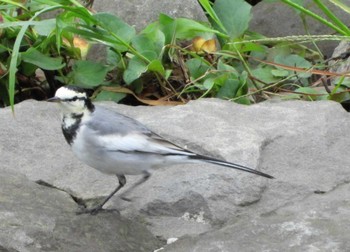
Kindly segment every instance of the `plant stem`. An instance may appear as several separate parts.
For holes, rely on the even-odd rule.
[[[262,88],[250,93],[248,93],[244,95],[230,99],[230,101],[234,101],[239,99],[242,98],[250,96],[256,94],[260,93],[265,90],[269,89],[282,83],[287,80],[291,79],[291,78],[295,77],[295,75],[291,75],[273,84]]]
[[[324,24],[337,32],[343,35],[350,35],[350,31],[348,29],[345,31],[340,28],[322,17],[309,10],[298,4],[297,4],[290,0],[281,0],[281,1],[295,9],[296,9],[309,16]],[[318,0],[313,0],[316,1]]]
[[[238,58],[239,58],[248,74],[248,76],[253,76],[253,75],[247,63],[244,59],[243,57],[236,46],[235,42],[234,44],[233,42],[233,46],[238,56]],[[252,82],[253,84],[258,90],[259,88],[255,81],[253,79]]]
[[[330,11],[328,7],[319,0],[314,0],[314,1],[317,5],[325,14],[325,15],[333,21],[333,23],[343,30],[346,34],[346,35],[350,35],[350,29],[339,19]]]

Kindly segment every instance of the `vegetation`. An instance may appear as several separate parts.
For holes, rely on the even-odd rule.
[[[323,18],[303,7],[300,1],[282,0],[287,4],[299,11],[303,15],[308,15],[334,29],[339,35],[316,36],[292,36],[281,38],[268,38],[247,29],[251,18],[251,6],[243,0],[216,0],[213,5],[207,0],[198,0],[209,18],[209,22],[205,23],[185,18],[174,18],[161,14],[156,22],[150,24],[139,32],[116,16],[108,13],[95,13],[75,0],[42,0],[24,1],[0,0],[0,106],[8,106],[27,98],[45,99],[53,95],[56,89],[62,85],[73,84],[93,89],[93,99],[152,104],[177,104],[202,97],[217,97],[245,104],[255,103],[277,95],[286,98],[309,99],[313,100],[330,99],[341,101],[349,98],[346,76],[327,71],[327,66],[317,46],[313,51],[302,44],[327,39],[339,40],[350,34],[350,30],[319,1],[314,0],[329,19]],[[85,59],[90,48],[98,45],[102,46],[106,52],[106,60],[99,62]],[[320,81],[332,77],[339,77],[335,89],[326,88],[314,89],[315,83],[326,84]],[[347,12],[350,8],[335,0],[331,2],[335,2]],[[44,15],[54,17],[44,19]]]

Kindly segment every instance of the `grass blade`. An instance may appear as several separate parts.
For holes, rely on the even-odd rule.
[[[31,23],[36,17],[45,12],[60,8],[61,6],[59,5],[57,6],[48,7],[36,13],[28,22],[28,23],[23,25],[20,30],[16,38],[12,52],[10,65],[9,70],[9,81],[8,90],[11,109],[14,114],[14,105],[15,89],[16,79],[17,65],[20,47],[21,43],[26,31],[30,25]]]
[[[281,1],[295,9],[296,9],[305,14],[311,17],[329,27],[339,33],[343,35],[350,35],[347,31],[345,31],[339,27],[334,24],[330,22],[324,18],[309,10],[298,4],[297,4],[290,0],[281,0]]]

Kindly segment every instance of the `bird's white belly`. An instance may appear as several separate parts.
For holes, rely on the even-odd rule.
[[[140,153],[111,151],[107,151],[103,146],[94,145],[94,144],[86,140],[87,139],[81,136],[84,134],[84,127],[81,127],[77,133],[76,137],[72,145],[72,150],[75,155],[83,162],[88,165],[104,173],[111,174],[138,175],[152,168],[166,163],[163,157],[156,155],[144,154]]]

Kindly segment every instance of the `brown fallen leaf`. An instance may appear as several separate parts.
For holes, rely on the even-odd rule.
[[[122,93],[129,94],[133,95],[136,99],[142,103],[153,106],[171,106],[182,105],[185,103],[178,101],[172,101],[164,100],[168,98],[166,97],[164,97],[157,100],[153,100],[145,99],[138,97],[134,92],[127,88],[123,87],[106,87],[106,86],[101,88],[104,90],[112,92]]]

